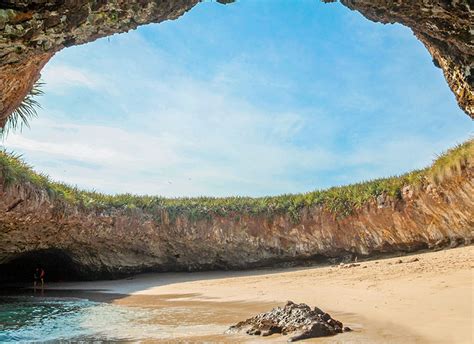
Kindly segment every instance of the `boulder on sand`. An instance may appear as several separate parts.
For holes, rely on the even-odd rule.
[[[288,301],[284,307],[278,307],[268,312],[259,314],[255,316],[230,327],[227,333],[235,333],[243,331],[250,335],[255,335],[268,336],[273,334],[292,335],[289,339],[289,342],[310,338],[329,336],[346,331],[350,331],[349,327],[344,327],[340,321],[334,319],[327,313],[316,307],[313,309],[304,303],[298,304]]]

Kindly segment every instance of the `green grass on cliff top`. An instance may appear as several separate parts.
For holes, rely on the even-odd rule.
[[[376,197],[382,194],[397,198],[401,198],[401,191],[404,186],[411,185],[417,186],[428,183],[440,183],[447,177],[459,173],[474,156],[474,139],[471,139],[453,148],[437,158],[430,167],[397,176],[372,180],[355,184],[314,191],[302,194],[288,194],[277,196],[252,198],[248,197],[231,197],[221,198],[207,197],[185,198],[166,198],[155,196],[141,196],[129,194],[109,195],[91,191],[84,191],[66,184],[52,181],[48,176],[36,172],[18,156],[0,150],[0,182],[6,187],[10,187],[24,183],[30,183],[41,189],[45,190],[52,199],[60,199],[72,204],[91,209],[123,208],[128,209],[140,208],[157,214],[164,209],[172,219],[182,213],[195,220],[208,218],[213,215],[265,214],[269,215],[287,213],[296,222],[300,216],[300,211],[303,207],[319,205],[324,207],[337,216],[344,216],[349,215]]]

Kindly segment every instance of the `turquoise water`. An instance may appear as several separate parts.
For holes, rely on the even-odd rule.
[[[0,296],[0,343],[15,342],[38,342],[64,340],[118,340],[126,338],[112,337],[105,333],[101,333],[100,324],[91,325],[91,321],[96,321],[97,313],[108,314],[111,320],[123,313],[118,307],[91,301],[86,299],[62,297],[24,296]]]
[[[166,341],[179,338],[183,339],[198,335],[207,335],[223,333],[225,329],[205,322],[188,307],[180,306],[153,308],[147,308],[119,305],[111,303],[94,301],[88,298],[52,295],[44,296],[40,294],[34,295],[14,295],[0,296],[0,343],[25,342],[91,342],[130,341],[134,342],[143,340]]]

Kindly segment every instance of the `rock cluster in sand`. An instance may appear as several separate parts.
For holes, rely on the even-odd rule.
[[[329,336],[346,331],[350,331],[350,328],[346,327],[339,321],[334,319],[327,313],[316,307],[313,309],[309,306],[303,303],[297,304],[289,300],[284,307],[278,307],[268,312],[259,314],[255,316],[230,327],[227,333],[234,333],[244,331],[250,335],[255,335],[268,336],[273,334],[292,335],[288,341],[294,341],[311,338]]]

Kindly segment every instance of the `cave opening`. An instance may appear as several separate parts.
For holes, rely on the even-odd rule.
[[[56,282],[68,280],[76,280],[80,279],[79,269],[70,255],[65,251],[58,249],[45,249],[26,252],[16,257],[4,264],[0,265],[0,282],[16,283],[17,282],[28,282],[33,281],[33,275],[35,270],[38,266],[43,268],[45,272],[45,282]]]

